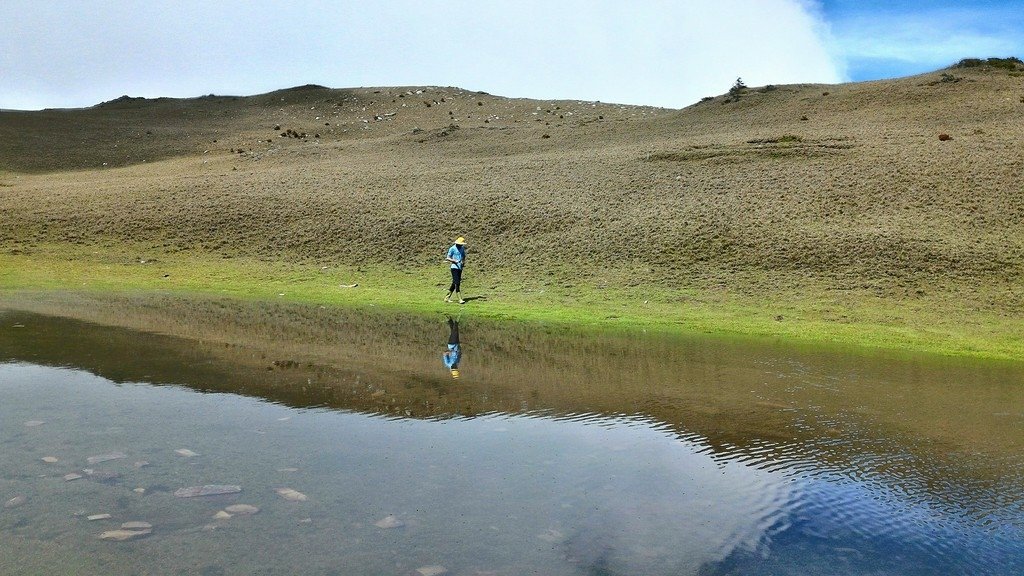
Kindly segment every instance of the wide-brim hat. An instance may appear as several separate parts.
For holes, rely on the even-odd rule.
[[[456,239],[454,243],[457,245],[462,245],[466,244],[465,238],[460,236]]]

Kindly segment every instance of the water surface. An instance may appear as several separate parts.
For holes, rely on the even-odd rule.
[[[59,302],[29,299],[0,314],[0,501],[22,497],[25,503],[0,510],[0,574],[413,574],[443,566],[448,574],[648,574],[1020,574],[1024,569],[1024,369],[1012,364],[859,355],[746,341],[637,335],[581,335],[551,328],[491,324],[459,317],[457,379],[452,373],[452,321],[290,306],[146,297],[131,301],[71,297]],[[107,542],[97,536],[128,521],[150,522],[154,533],[134,542]],[[240,485],[239,494],[186,499],[173,496],[179,488],[206,484]],[[215,513],[239,502],[260,507],[259,514],[215,520]],[[295,503],[278,495],[279,488],[292,488],[308,498]],[[118,453],[125,457],[89,465],[88,457]],[[375,524],[390,516],[403,526],[383,529]],[[111,514],[111,519],[88,521],[92,514]]]

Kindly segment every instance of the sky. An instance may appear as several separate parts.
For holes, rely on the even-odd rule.
[[[739,77],[749,86],[796,83],[832,83],[898,77],[939,69],[966,57],[1024,56],[1024,0],[633,0],[390,0],[1,0],[0,17],[5,29],[0,38],[0,109],[82,108],[121,96],[190,97],[208,94],[251,95],[304,84],[319,84],[336,88],[367,86],[453,86],[511,97],[588,100],[680,108],[728,90]]]

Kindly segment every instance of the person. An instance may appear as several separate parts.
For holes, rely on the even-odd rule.
[[[465,258],[465,238],[460,236],[455,241],[453,245],[448,249],[446,261],[450,262],[450,269],[452,278],[452,282],[447,295],[444,302],[450,302],[453,294],[457,297],[459,304],[465,304],[465,300],[461,298],[461,281]]]
[[[460,375],[459,368],[459,363],[461,359],[461,347],[460,343],[458,321],[454,320],[448,316],[449,336],[447,349],[443,355],[443,361],[446,367],[448,368],[453,379],[458,379]]]

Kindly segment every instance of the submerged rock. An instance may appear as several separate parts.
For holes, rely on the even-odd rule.
[[[77,480],[83,478],[83,475],[76,473],[70,473],[63,476],[63,480],[67,482]]]
[[[238,493],[242,491],[241,487],[237,485],[205,485],[203,486],[190,487],[178,489],[174,494],[176,497],[185,498],[231,494]]]
[[[406,524],[393,515],[389,515],[384,518],[374,523],[374,525],[379,528],[384,529],[392,529],[401,527]]]
[[[132,530],[119,529],[121,530],[115,530],[103,532],[99,537],[103,540],[114,541],[127,541],[142,538],[151,534],[152,529]]]
[[[199,455],[199,454],[188,449],[183,448],[175,450],[176,454],[186,457],[194,457]]]
[[[55,463],[59,462],[59,459],[55,457],[49,456],[41,458],[41,460],[45,463]]]
[[[46,422],[42,421],[36,420],[31,420],[24,423],[25,427],[37,427],[42,425]]]
[[[444,566],[436,565],[428,566],[421,567],[416,569],[415,572],[418,576],[442,576],[448,573],[448,571]]]
[[[308,497],[302,493],[290,488],[278,488],[274,490],[278,495],[287,500],[295,502],[307,501]]]
[[[94,521],[111,519],[113,515],[104,513],[105,514],[97,514],[88,516],[87,519],[89,521]]]
[[[87,463],[91,465],[97,464],[113,460],[122,459],[127,457],[124,453],[120,452],[112,452],[112,453],[93,456],[87,458]]]
[[[99,482],[103,482],[112,483],[116,481],[121,477],[120,473],[109,471],[86,469],[88,470],[83,470],[88,476],[92,480]]]
[[[257,513],[261,510],[258,507],[246,504],[235,504],[225,508],[225,512],[236,515],[252,515]]]
[[[543,533],[538,535],[537,534],[537,538],[549,543],[557,543],[563,541],[565,538],[564,534],[554,529],[550,528]]]
[[[5,502],[3,506],[6,509],[11,509],[19,507],[23,505],[27,502],[27,497],[20,495],[12,498]]]
[[[227,520],[232,518],[232,514],[222,510],[216,513],[213,518],[216,520]]]
[[[146,522],[138,521],[132,521],[130,522],[126,522],[121,525],[121,528],[125,530],[143,530],[152,529],[153,527],[150,523]]]

